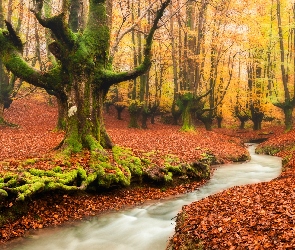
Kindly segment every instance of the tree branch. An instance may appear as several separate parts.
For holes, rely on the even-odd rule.
[[[73,44],[74,45],[75,41],[72,35],[72,32],[69,27],[67,22],[65,22],[65,14],[63,13],[60,14],[49,18],[42,17],[41,11],[42,9],[43,4],[36,4],[35,9],[31,9],[31,11],[35,16],[39,23],[44,27],[50,29],[56,40],[56,41],[60,43],[68,48],[72,48]],[[40,0],[39,1],[43,3],[43,2],[44,1]]]
[[[121,32],[120,33],[121,28],[121,26],[119,30],[118,30],[114,45],[113,46],[111,49],[110,57],[112,58],[117,51],[118,50],[118,46],[123,37],[135,28],[138,24],[144,17],[150,9],[157,1],[158,0],[156,0],[152,2],[146,9],[137,19],[134,23],[134,24],[127,28]],[[123,23],[122,24],[123,26]]]
[[[105,83],[109,86],[120,82],[129,80],[134,79],[148,71],[151,65],[151,61],[152,57],[151,51],[153,38],[155,32],[158,28],[158,24],[163,15],[165,10],[169,4],[170,4],[171,0],[167,0],[162,3],[160,9],[156,12],[156,16],[153,22],[153,24],[146,38],[146,42],[144,52],[144,58],[142,62],[139,66],[134,69],[130,71],[118,73],[111,72],[106,70],[102,72],[103,76],[100,78],[105,79]]]
[[[4,30],[0,31],[0,57],[2,58],[2,62],[6,67],[10,71],[15,75],[23,80],[28,82],[36,87],[40,87],[46,89],[55,89],[60,91],[59,87],[61,83],[60,76],[60,69],[55,68],[50,71],[46,72],[42,72],[32,67],[23,59],[21,54],[18,51],[18,49],[10,38],[9,32]]]
[[[9,33],[9,38],[10,40],[18,50],[20,52],[24,51],[23,50],[23,44],[20,38],[17,34],[13,27],[12,26],[10,22],[9,24],[9,22],[5,20],[5,22],[7,29]]]

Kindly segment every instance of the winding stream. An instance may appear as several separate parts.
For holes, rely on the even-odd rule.
[[[168,240],[173,234],[175,223],[173,219],[177,214],[182,206],[223,190],[234,186],[268,181],[278,176],[281,171],[281,158],[255,154],[255,145],[250,145],[249,149],[251,156],[251,161],[244,163],[227,164],[217,168],[209,182],[198,190],[194,192],[179,196],[169,200],[157,201],[146,203],[140,207],[122,211],[107,214],[68,226],[41,230],[32,232],[30,236],[24,239],[20,239],[7,245],[4,249],[15,250],[108,250],[164,250]]]

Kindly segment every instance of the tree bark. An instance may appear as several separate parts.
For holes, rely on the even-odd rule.
[[[278,29],[278,33],[280,48],[280,59],[281,71],[283,86],[285,99],[283,103],[275,104],[277,107],[282,108],[285,116],[285,128],[288,132],[293,127],[292,116],[292,112],[294,107],[295,97],[291,98],[290,93],[290,91],[288,87],[289,75],[289,70],[285,64],[285,54],[284,41],[282,25],[281,16],[281,4],[280,0],[277,0],[277,13]]]
[[[292,106],[286,106],[288,107],[284,107],[283,110],[285,118],[285,127],[286,131],[290,131],[293,127],[293,117],[292,115],[294,107]]]
[[[193,118],[192,109],[193,101],[191,100],[184,100],[183,103],[182,121],[182,126],[181,130],[183,131],[187,131],[194,130]]]
[[[264,117],[264,113],[258,109],[259,110],[255,110],[255,108],[253,107],[251,107],[251,119],[253,123],[253,130],[260,130],[262,127],[262,122]]]
[[[210,111],[205,113],[199,114],[197,114],[197,118],[204,124],[207,131],[212,131],[213,118],[211,117],[213,117],[212,113],[214,112],[212,111]]]
[[[223,117],[219,116],[218,117],[217,115],[216,120],[217,118],[218,128],[222,128],[222,123]]]
[[[3,124],[4,122],[4,104],[0,102],[0,124]]]

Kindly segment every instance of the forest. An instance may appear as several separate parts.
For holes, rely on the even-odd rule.
[[[271,181],[231,188],[185,206],[176,217],[175,231],[165,249],[295,249],[293,213],[294,207],[295,130],[293,110],[295,106],[295,2],[287,0],[256,1],[222,0],[0,0],[0,237],[0,248],[16,238],[25,237],[29,231],[50,227],[104,213],[141,205],[150,200],[160,200],[197,190],[209,182],[218,166],[229,163],[249,162],[251,157],[245,143],[257,143],[256,153],[281,157],[283,166],[281,174]]]

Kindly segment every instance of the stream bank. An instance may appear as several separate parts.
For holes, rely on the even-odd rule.
[[[183,207],[182,211],[178,214],[175,234],[170,239],[170,249],[268,249],[295,249],[294,217],[295,213],[295,180],[294,157],[288,157],[288,161],[283,157],[284,171],[276,178],[267,182],[258,183],[250,185],[233,187],[217,194],[210,196],[200,201],[191,203],[190,205]],[[279,153],[276,155],[286,156],[286,148],[282,143],[282,139],[277,138],[259,145],[258,151],[262,152],[269,149],[271,144],[274,148],[274,142],[281,143],[280,150],[277,146],[277,152],[281,151],[285,153]],[[285,140],[291,143],[294,133],[283,136],[290,138]],[[288,150],[288,155],[292,154],[292,151]],[[272,164],[269,161],[267,165]]]
[[[91,246],[91,249],[114,249],[118,250],[125,249],[143,250],[148,249],[165,249],[169,237],[173,232],[175,224],[171,220],[183,206],[232,186],[241,185],[248,183],[255,183],[263,181],[267,181],[279,175],[281,168],[281,159],[274,157],[253,155],[251,161],[242,164],[238,163],[218,167],[211,179],[197,191],[166,200],[149,202],[133,209],[129,209],[106,214],[71,226],[53,229],[45,232],[45,235],[39,234],[33,234],[26,240],[22,240],[15,245],[10,245],[10,249],[41,249],[65,249],[69,250],[74,249],[84,249]],[[251,147],[252,153],[254,149]]]

